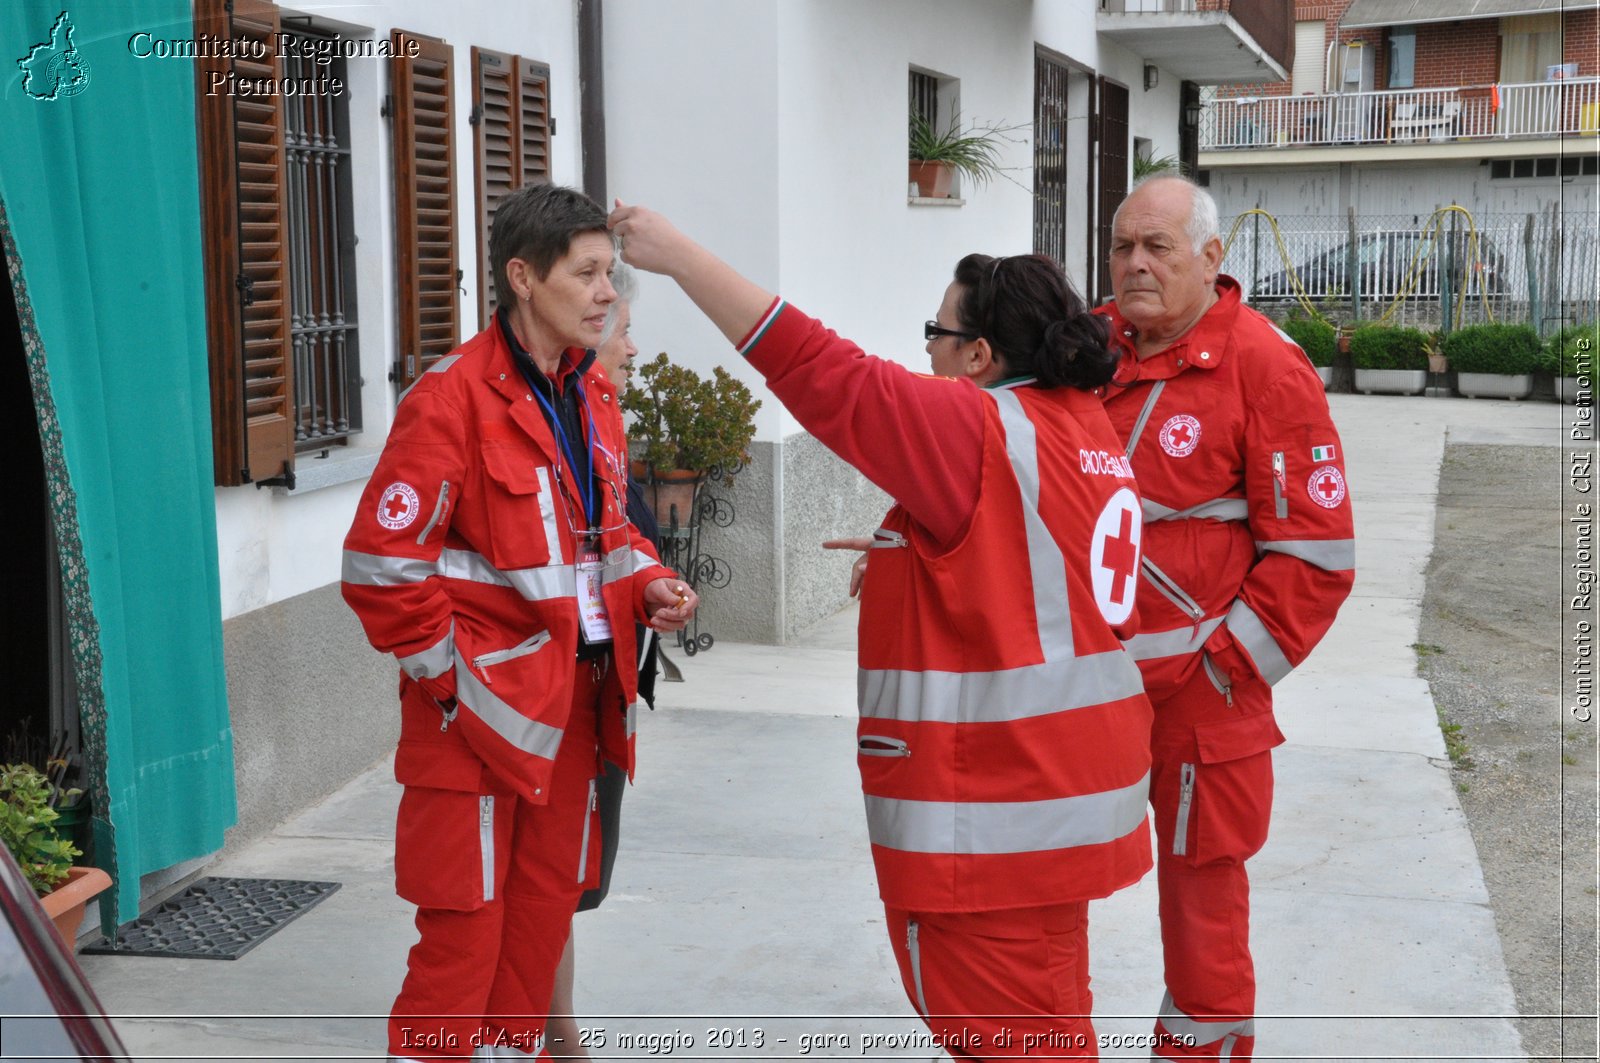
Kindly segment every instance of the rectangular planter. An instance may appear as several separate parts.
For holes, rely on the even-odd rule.
[[[1515,400],[1527,398],[1532,392],[1532,374],[1509,375],[1500,374],[1457,372],[1457,390],[1461,395],[1471,398],[1498,398]]]
[[[1356,390],[1366,394],[1386,394],[1415,395],[1422,394],[1426,386],[1427,370],[1362,369],[1357,367],[1354,372],[1354,382]]]
[[[1317,367],[1317,372],[1323,383],[1325,390],[1331,386],[1332,376],[1333,371],[1331,367]]]
[[[1586,392],[1581,386],[1581,378],[1575,377],[1555,377],[1554,382],[1555,393],[1558,401],[1567,404],[1575,404],[1580,396]],[[1594,398],[1593,389],[1587,389],[1589,400],[1592,404]]]

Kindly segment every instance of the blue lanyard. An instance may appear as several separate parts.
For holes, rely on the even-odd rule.
[[[594,488],[595,458],[594,454],[592,416],[585,419],[585,440],[589,461],[588,476],[581,476],[574,454],[560,418],[551,402],[543,394],[542,389],[534,385],[533,392],[549,417],[552,429],[565,455],[573,476],[588,527],[595,528],[598,522],[598,513],[594,510],[598,495]],[[588,402],[582,385],[579,381],[576,385],[579,397],[583,400],[584,412],[588,412]]]

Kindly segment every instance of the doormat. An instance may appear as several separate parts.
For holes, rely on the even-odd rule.
[[[97,954],[235,960],[339,889],[341,883],[292,880],[208,877],[198,880],[148,914],[121,927],[115,943],[103,937],[80,950],[85,953]]]

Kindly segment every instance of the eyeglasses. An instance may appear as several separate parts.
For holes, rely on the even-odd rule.
[[[928,342],[943,336],[955,336],[967,340],[972,340],[977,338],[976,334],[960,330],[944,328],[932,320],[924,322],[924,337]]]

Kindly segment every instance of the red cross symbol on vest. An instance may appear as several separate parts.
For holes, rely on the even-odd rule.
[[[1158,441],[1164,452],[1173,457],[1186,457],[1195,450],[1201,435],[1201,425],[1197,418],[1187,414],[1178,414],[1168,419],[1162,426],[1158,434]]]
[[[396,482],[380,493],[376,516],[380,525],[391,530],[399,530],[406,527],[414,521],[420,505],[418,493],[408,483]]]
[[[1347,495],[1347,487],[1342,473],[1337,466],[1327,465],[1318,468],[1312,472],[1308,482],[1308,493],[1313,501],[1324,508],[1333,509],[1341,505]]]
[[[1131,614],[1135,597],[1135,582],[1139,561],[1139,550],[1142,537],[1142,514],[1137,496],[1131,489],[1123,487],[1113,494],[1097,518],[1091,544],[1091,581],[1097,606],[1103,617],[1113,625],[1125,622]]]

